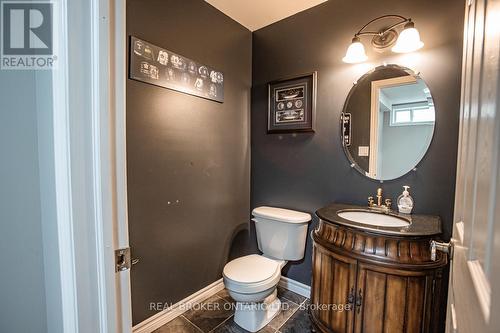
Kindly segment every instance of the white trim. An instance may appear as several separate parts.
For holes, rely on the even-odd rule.
[[[110,34],[109,43],[111,64],[110,65],[110,95],[111,127],[110,139],[112,143],[112,157],[113,163],[111,172],[113,181],[112,187],[114,210],[112,231],[114,240],[113,249],[129,247],[128,213],[127,200],[127,174],[126,151],[126,92],[127,70],[126,54],[127,48],[126,21],[126,0],[110,0]],[[125,333],[132,332],[132,311],[130,277],[130,270],[117,273],[111,281],[115,292],[115,298],[117,322],[115,331]]]
[[[54,15],[54,28],[61,43],[56,43],[55,53],[58,57],[59,66],[53,69],[53,106],[54,156],[55,190],[58,248],[59,253],[63,332],[78,332],[78,320],[77,289],[75,265],[75,253],[73,209],[71,180],[70,123],[68,93],[68,42],[67,1],[61,1]]]
[[[310,298],[311,292],[311,287],[292,279],[285,277],[282,276],[279,282],[278,286],[279,286],[307,298]]]
[[[126,21],[126,0],[114,0],[112,30],[113,28],[113,38],[110,44],[112,50],[113,60],[112,64],[114,65],[111,72],[113,91],[112,108],[115,112],[114,117],[115,144],[116,184],[117,215],[118,221],[117,237],[118,247],[126,247],[129,245],[127,193],[127,173],[126,140],[126,86],[128,69],[126,60],[127,48]]]
[[[458,221],[460,222],[456,222],[456,228],[457,232],[460,242],[461,245],[465,244],[464,243],[464,222],[462,221]]]
[[[187,304],[195,304],[204,300],[224,289],[223,279],[220,279],[215,282],[182,300],[170,307],[156,314],[133,327],[133,333],[150,333],[174,319],[188,310],[189,306],[184,306]]]
[[[454,303],[450,303],[451,317],[451,328],[453,333],[457,333],[458,331],[457,317]]]
[[[154,315],[133,327],[133,333],[150,333],[164,325],[182,314],[190,307],[184,305],[195,304],[209,298],[224,289],[223,279],[219,279],[219,280],[191,295],[180,301],[169,308],[162,311]],[[286,277],[282,276],[278,284],[278,286],[310,299],[311,287]]]
[[[106,288],[106,245],[110,240],[106,240],[105,225],[105,216],[110,216],[104,211],[103,196],[107,195],[103,191],[102,185],[104,180],[108,180],[104,167],[107,161],[106,158],[101,162],[101,153],[108,153],[106,146],[106,135],[108,131],[103,131],[103,138],[101,138],[101,132],[104,128],[104,124],[101,120],[103,110],[107,110],[108,100],[108,86],[109,78],[106,74],[108,73],[108,65],[103,59],[109,54],[108,45],[108,34],[109,28],[106,27],[107,19],[103,19],[104,24],[101,28],[101,20],[102,14],[106,15],[108,11],[104,10],[101,14],[101,0],[91,0],[90,4],[91,18],[91,92],[92,96],[91,105],[92,127],[92,150],[94,218],[96,258],[97,292],[99,311],[99,326],[100,332],[105,332],[109,330],[108,315],[108,304]]]
[[[489,322],[490,315],[491,299],[491,288],[488,279],[484,273],[481,263],[477,260],[468,260],[467,264],[473,283],[484,318],[486,322]]]

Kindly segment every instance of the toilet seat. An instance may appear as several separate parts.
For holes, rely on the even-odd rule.
[[[278,284],[281,276],[281,270],[282,266],[280,262],[260,255],[253,254],[235,259],[228,263],[224,268],[223,273],[224,283],[227,289],[231,290],[238,293],[248,294],[261,292],[274,287]]]

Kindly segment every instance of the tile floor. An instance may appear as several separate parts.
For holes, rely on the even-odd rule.
[[[235,324],[233,319],[234,311],[231,305],[234,302],[228,294],[226,290],[222,291],[204,301],[201,306],[190,310],[154,331],[154,333],[241,333],[249,332]],[[309,315],[306,309],[309,299],[285,289],[278,287],[278,296],[283,304],[281,311],[268,325],[259,331],[263,333],[300,333],[315,332],[309,319]]]

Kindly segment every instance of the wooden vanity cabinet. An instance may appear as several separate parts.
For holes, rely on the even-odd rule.
[[[311,316],[314,323],[320,331],[327,333],[359,333],[438,332],[441,309],[442,270],[447,264],[447,256],[439,253],[436,261],[430,261],[429,237],[402,237],[379,235],[337,225],[320,220],[319,227],[311,233],[314,241],[313,254],[313,268],[311,302]],[[348,308],[343,310],[338,309],[340,305]]]
[[[311,314],[320,327],[325,332],[353,332],[354,326],[354,310],[349,308],[345,310],[335,309],[330,307],[339,305],[351,307],[354,300],[354,293],[356,289],[357,260],[331,252],[319,246],[314,246],[313,253],[313,275],[311,297]]]
[[[373,265],[358,264],[357,283],[358,294],[363,297],[361,304],[355,311],[355,332],[436,332],[439,319],[434,315],[440,312],[439,304],[435,304],[435,300],[438,300],[436,287],[441,288],[441,271],[430,271],[416,272],[391,270],[378,267]]]

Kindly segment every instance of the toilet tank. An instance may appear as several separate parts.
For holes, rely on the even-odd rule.
[[[287,209],[263,206],[254,209],[252,213],[255,224],[259,250],[265,255],[276,259],[293,261],[302,259],[304,257],[305,245],[307,236],[308,224],[311,220],[310,214]]]

